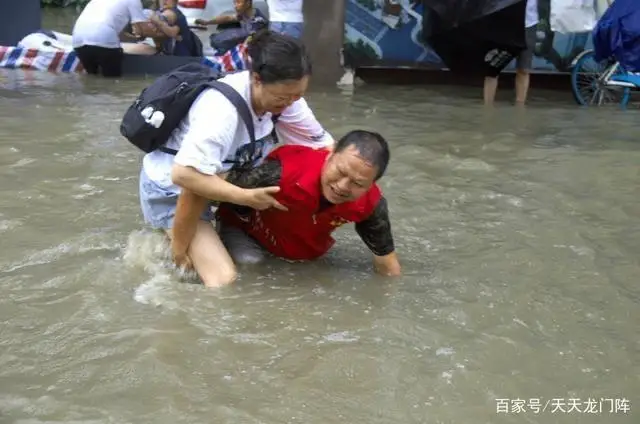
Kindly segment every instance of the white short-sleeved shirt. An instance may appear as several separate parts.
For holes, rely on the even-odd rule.
[[[116,48],[120,47],[120,42],[119,35],[128,23],[135,23],[147,21],[147,19],[143,11],[143,6],[141,0],[91,0],[86,6],[78,18],[74,26],[72,36],[72,43],[74,48],[86,45],[98,46],[108,48]]]
[[[538,24],[539,20],[538,5],[538,0],[527,0],[526,6],[525,21],[525,28],[529,28],[534,25]]]
[[[148,178],[164,189],[177,193],[180,189],[171,182],[171,169],[174,162],[183,166],[192,167],[204,174],[211,175],[227,172],[234,165],[233,161],[259,163],[275,148],[275,141],[272,136],[274,126],[271,114],[267,113],[258,118],[250,107],[254,125],[256,145],[250,147],[250,138],[245,124],[239,116],[236,107],[216,89],[207,89],[196,99],[187,115],[173,132],[165,146],[179,151],[175,156],[157,150],[146,155],[143,159],[143,168]],[[276,123],[276,131],[279,141],[285,144],[306,145],[319,148],[333,144],[333,138],[320,124],[304,99],[300,99],[283,111]],[[250,72],[243,71],[224,76],[220,80],[235,89],[250,106]]]
[[[291,22],[295,23],[304,22],[303,11],[303,0],[267,0],[267,2],[269,13],[269,20],[272,22]]]

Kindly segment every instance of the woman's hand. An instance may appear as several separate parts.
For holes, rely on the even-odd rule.
[[[246,191],[246,198],[243,204],[257,210],[265,210],[273,207],[282,211],[287,211],[288,209],[277,200],[275,199],[274,195],[280,191],[280,187],[276,186],[271,187],[248,189]]]
[[[193,269],[193,265],[190,258],[185,250],[179,249],[172,242],[172,254],[174,263],[177,267],[186,271],[189,271]]]

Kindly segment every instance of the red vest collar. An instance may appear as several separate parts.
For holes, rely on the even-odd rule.
[[[319,201],[322,196],[321,179],[322,172],[327,159],[331,152],[325,149],[317,150],[314,155],[308,155],[315,160],[307,161],[306,171],[297,179],[296,186],[301,189],[306,196],[314,198]]]

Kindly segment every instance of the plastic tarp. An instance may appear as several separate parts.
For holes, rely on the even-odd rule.
[[[552,31],[560,33],[570,33],[591,32],[595,27],[599,18],[604,14],[612,0],[550,0],[550,24]]]
[[[550,24],[552,31],[562,33],[583,32],[590,31],[594,28],[597,21],[594,4],[593,0],[552,0],[550,7]]]
[[[640,0],[615,0],[600,19],[593,32],[593,41],[596,61],[601,61],[612,57],[619,61],[623,68],[630,72],[640,72]]]

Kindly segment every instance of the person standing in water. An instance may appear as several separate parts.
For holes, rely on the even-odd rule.
[[[120,41],[120,35],[128,24],[131,23],[133,34],[138,35],[143,33],[142,24],[147,21],[141,0],[91,0],[85,7],[76,21],[72,33],[72,43],[74,50],[87,73],[92,74],[101,74],[105,77],[120,77],[122,73],[123,50]]]
[[[524,105],[528,95],[530,76],[537,39],[536,33],[539,20],[538,5],[538,0],[527,0],[525,18],[525,33],[526,49],[520,53],[516,60],[516,72],[515,85],[516,97],[515,101],[517,105]],[[492,105],[494,101],[498,85],[498,77],[485,77],[483,95],[485,105]]]

